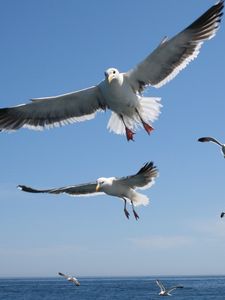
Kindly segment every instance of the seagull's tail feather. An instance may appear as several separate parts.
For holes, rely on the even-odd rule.
[[[140,193],[134,192],[132,198],[132,199],[134,206],[144,205],[145,206],[149,204],[149,198],[147,196]]]
[[[121,119],[116,113],[112,112],[111,116],[108,123],[107,128],[111,133],[112,131],[117,134],[125,134],[125,130],[124,125]]]
[[[140,102],[141,109],[140,113],[143,120],[143,121],[152,123],[153,122],[158,119],[162,105],[160,102],[161,98],[155,97],[141,97]]]
[[[160,103],[160,98],[154,97],[140,97],[140,107],[139,112],[141,117],[145,122],[150,123],[154,122],[158,117],[160,113],[160,109],[162,105]],[[126,133],[124,125],[122,119],[114,112],[112,112],[112,113],[107,126],[110,132],[112,131],[117,134],[122,134],[124,135]],[[139,115],[137,114],[131,117],[124,115],[123,114],[123,119],[127,127],[132,130],[136,130],[139,126],[143,126],[142,125]]]

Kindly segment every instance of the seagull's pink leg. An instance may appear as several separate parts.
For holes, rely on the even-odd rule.
[[[133,213],[136,220],[140,219],[139,218],[139,216],[136,212],[134,208],[133,201],[131,201]]]
[[[130,140],[134,141],[134,138],[133,137],[135,133],[130,129],[127,127],[125,123],[122,115],[120,115],[120,116],[125,128],[127,140],[129,141]]]
[[[123,197],[124,203],[124,211],[125,215],[127,218],[128,219],[129,219],[129,215],[130,215],[126,208],[127,200],[124,198]]]
[[[130,215],[128,211],[126,210],[128,209],[124,209],[125,217],[126,215],[127,219],[129,219],[129,215]]]
[[[149,123],[144,122],[139,113],[137,109],[136,110],[136,111],[141,121],[144,128],[149,135],[150,135],[150,133],[155,129],[153,127],[148,124]]]

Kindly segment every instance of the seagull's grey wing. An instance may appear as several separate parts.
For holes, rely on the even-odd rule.
[[[199,138],[198,141],[201,142],[212,142],[217,144],[222,147],[222,145],[219,141],[214,138],[210,137],[201,137],[203,138]]]
[[[68,276],[60,272],[58,272],[58,276],[59,275],[67,279],[68,277]]]
[[[156,283],[159,287],[161,291],[166,291],[166,290],[161,281],[157,280],[156,279]]]
[[[117,179],[118,182],[130,187],[131,188],[140,188],[144,189],[149,188],[153,183],[154,185],[154,180],[158,175],[158,171],[156,167],[157,166],[154,166],[153,162],[148,162],[150,163],[146,163],[135,175],[128,176]]]
[[[98,87],[94,86],[86,89],[57,96],[32,99],[30,103],[8,108],[0,108],[0,130],[16,130],[22,127],[27,127],[33,129],[40,129],[57,126],[60,126],[78,121],[88,120],[94,118],[96,110],[105,109],[105,105],[103,97]]]
[[[87,183],[85,184],[77,185],[65,187],[50,189],[42,190],[34,189],[30,187],[23,185],[18,185],[18,188],[22,190],[23,191],[33,193],[44,193],[55,194],[66,193],[73,196],[83,196],[81,195],[87,196],[91,194],[97,193],[100,194],[100,193],[96,191],[96,189],[97,183]]]
[[[184,287],[179,285],[177,286],[171,287],[167,292],[169,293],[178,288],[182,288]]]
[[[216,33],[223,14],[222,11],[225,1],[221,0],[205,12],[205,13],[189,26],[171,39],[164,39],[156,49],[143,61],[134,68],[126,73],[125,74],[134,90],[141,91],[147,85],[151,85],[157,87],[159,87],[175,77],[182,69],[186,67],[188,63],[197,57],[201,46],[204,41],[213,37]]]

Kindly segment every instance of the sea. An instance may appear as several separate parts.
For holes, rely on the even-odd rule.
[[[155,282],[156,279],[161,280],[166,287],[177,285],[182,285],[183,289],[177,289],[172,292],[173,299],[181,300],[185,299],[194,300],[225,300],[225,276],[194,276],[180,277],[108,277],[83,277],[79,278],[80,286],[76,286],[62,278],[0,278],[0,300],[70,300],[74,299],[79,300],[126,300],[140,300],[161,299],[162,297],[158,295],[159,289]]]

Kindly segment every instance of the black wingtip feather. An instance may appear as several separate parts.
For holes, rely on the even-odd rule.
[[[151,161],[151,162],[144,163],[146,164],[137,172],[137,176],[138,174],[142,174],[150,171],[155,170],[157,171],[157,167],[153,165],[155,164]]]
[[[223,17],[223,13],[222,11],[224,7],[224,0],[222,0],[220,1],[211,7],[204,13],[195,21],[187,28],[192,29],[193,29],[206,26],[210,26],[216,21],[218,24],[221,20],[222,15]]]
[[[17,188],[25,192],[35,193],[39,193],[41,192],[30,187],[28,187],[24,185],[18,185]]]
[[[208,139],[204,137],[200,138],[197,140],[200,142],[204,142],[208,141]]]

